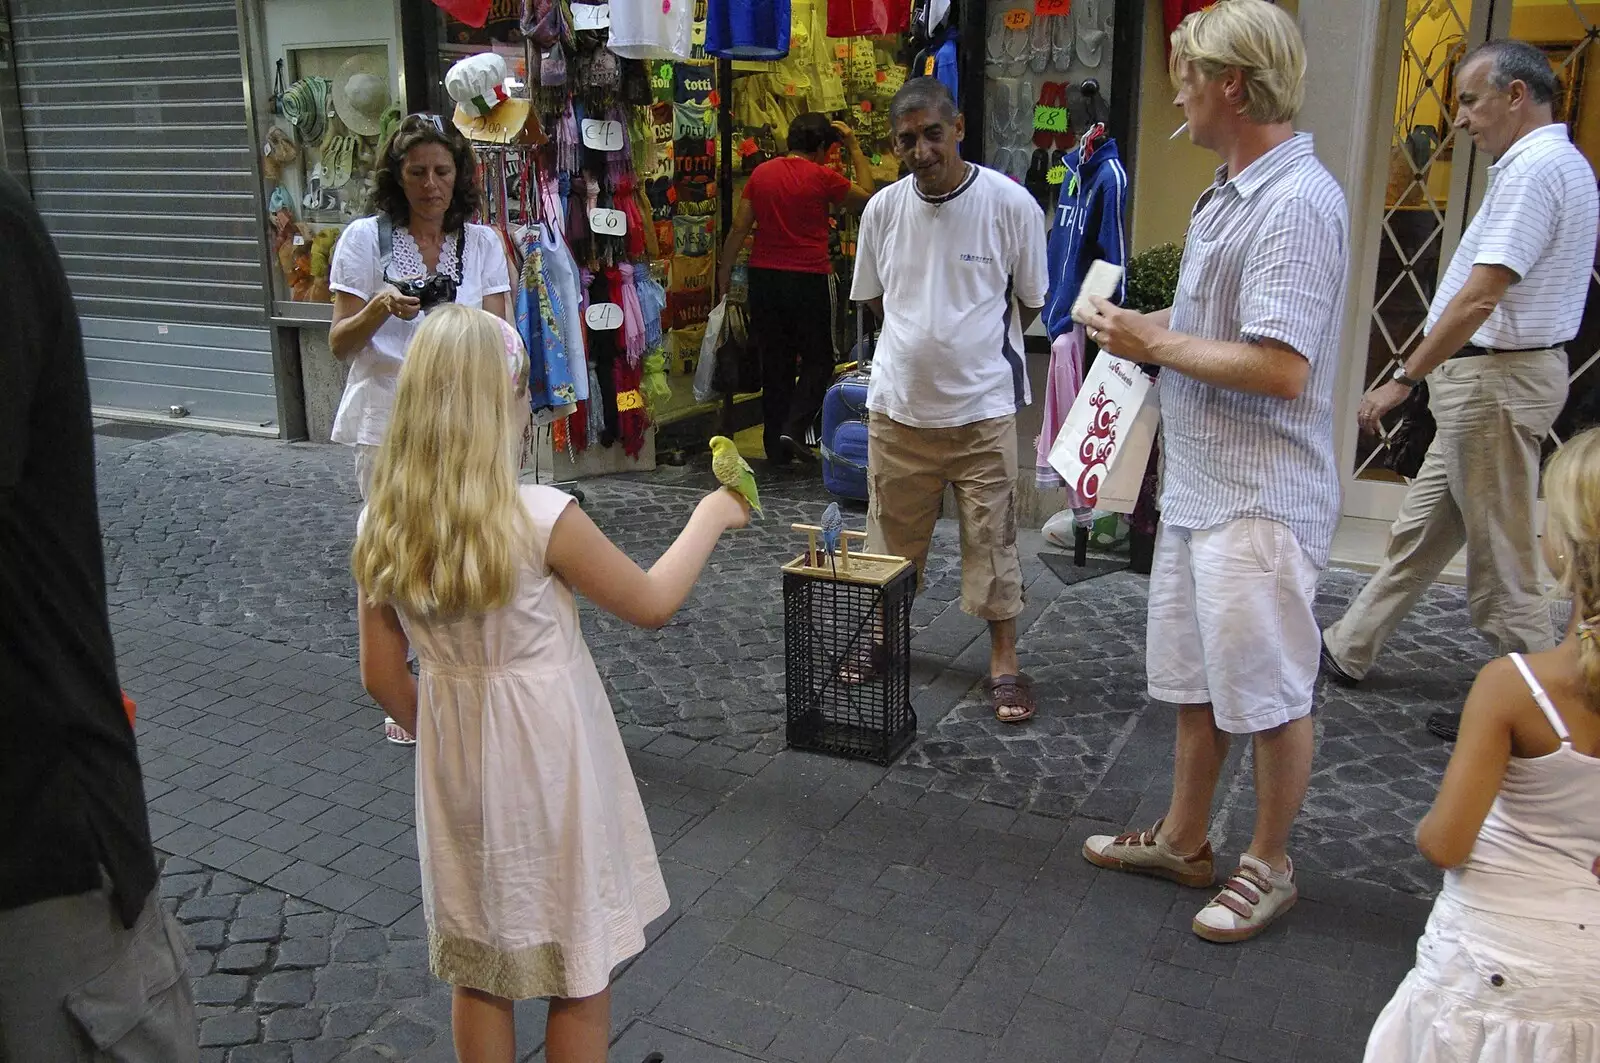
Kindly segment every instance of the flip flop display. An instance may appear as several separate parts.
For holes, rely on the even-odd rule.
[[[1078,21],[1075,29],[1077,54],[1081,63],[1088,67],[1097,69],[1101,65],[1103,58],[1106,29],[1102,24],[1099,0],[1078,0],[1073,6],[1072,17]]]
[[[1056,21],[1056,17],[1034,17],[1028,33],[1029,67],[1035,73],[1043,74],[1050,68],[1052,57],[1052,24]]]
[[[1051,63],[1057,70],[1066,71],[1071,65],[1073,56],[1074,34],[1072,19],[1070,13],[1051,17],[1046,20],[1052,24],[1051,41]]]

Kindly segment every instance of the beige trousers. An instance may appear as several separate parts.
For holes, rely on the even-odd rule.
[[[907,426],[875,411],[869,415],[868,549],[914,561],[920,589],[931,541],[947,482],[953,487],[958,511],[962,561],[961,605],[964,612],[989,622],[1014,619],[1024,608],[1020,561],[1016,543],[1015,483],[1018,469],[1016,421],[1011,415],[955,427],[930,429]]]
[[[1472,624],[1499,645],[1499,653],[1541,651],[1555,644],[1555,631],[1539,584],[1535,519],[1542,442],[1565,404],[1569,369],[1563,351],[1452,358],[1429,376],[1430,406],[1439,430],[1402,502],[1382,564],[1345,613],[1324,635],[1328,650],[1343,669],[1358,680],[1366,675],[1387,638],[1462,546],[1467,548],[1467,587]]]

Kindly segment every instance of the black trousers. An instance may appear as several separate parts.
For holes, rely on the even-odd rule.
[[[819,412],[834,375],[835,361],[832,340],[832,311],[827,274],[752,268],[748,270],[748,305],[751,334],[761,352],[765,453],[781,462],[789,455],[778,437],[786,435],[800,443]]]

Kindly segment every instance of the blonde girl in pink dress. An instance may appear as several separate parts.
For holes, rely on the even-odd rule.
[[[652,837],[603,684],[581,634],[575,593],[636,626],[660,628],[683,604],[722,533],[749,521],[742,498],[722,489],[702,498],[678,539],[648,571],[642,570],[605,537],[569,496],[550,487],[518,485],[518,466],[529,418],[527,358],[509,325],[481,310],[449,306],[431,313],[410,344],[400,372],[392,422],[375,464],[370,499],[359,523],[352,563],[358,585],[362,682],[381,708],[417,736],[416,817],[431,970],[454,987],[453,1032],[461,1063],[513,1063],[515,999],[549,997],[545,1056],[549,1063],[604,1063],[609,1035],[609,983],[613,968],[645,947],[645,927],[669,907]],[[406,666],[413,645],[421,666],[415,679]]]

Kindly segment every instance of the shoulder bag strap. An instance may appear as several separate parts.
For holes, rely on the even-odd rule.
[[[387,283],[390,264],[392,259],[393,243],[393,222],[386,213],[379,213],[376,218],[377,226],[380,276]]]

